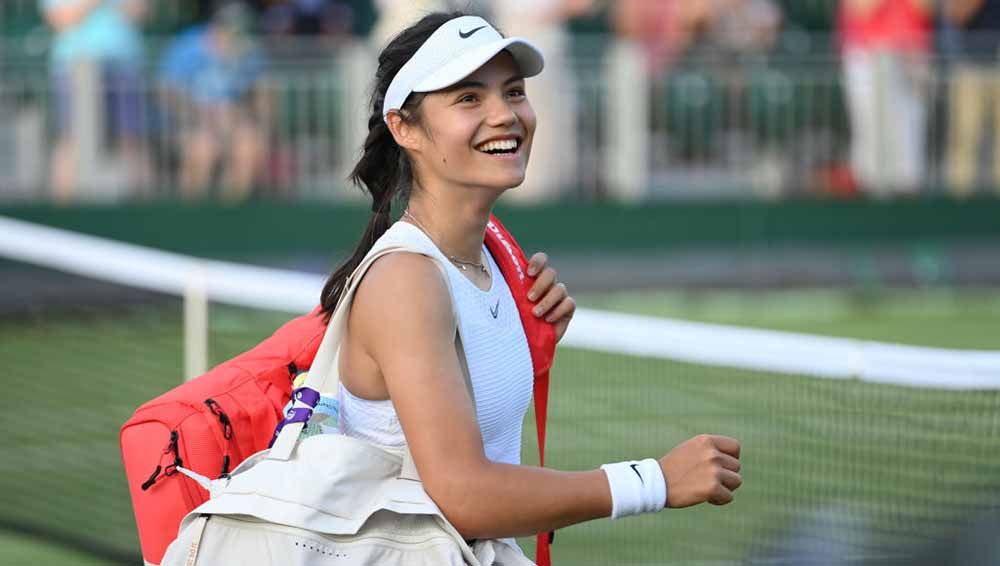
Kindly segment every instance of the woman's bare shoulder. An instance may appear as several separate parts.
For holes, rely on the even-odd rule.
[[[373,340],[380,342],[398,339],[414,332],[428,333],[449,340],[453,339],[455,326],[450,297],[446,281],[434,259],[418,253],[399,252],[387,255],[375,261],[361,282],[355,296],[351,317],[352,327],[360,333],[364,341],[369,343]]]

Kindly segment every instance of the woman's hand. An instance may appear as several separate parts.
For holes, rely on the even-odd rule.
[[[740,445],[737,440],[724,436],[703,434],[681,443],[660,459],[660,466],[666,480],[668,496],[667,507],[681,508],[708,502],[717,505],[725,505],[733,500],[733,493],[742,485],[740,454]]]
[[[529,300],[537,303],[533,312],[536,317],[544,316],[546,321],[555,325],[557,343],[563,337],[574,314],[576,309],[575,301],[569,296],[565,285],[557,280],[557,272],[549,266],[547,254],[539,252],[532,256],[528,264],[528,275],[537,278],[528,295]]]

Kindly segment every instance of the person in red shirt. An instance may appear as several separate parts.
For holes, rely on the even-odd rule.
[[[852,136],[850,165],[861,187],[876,194],[913,193],[920,188],[925,173],[926,133],[929,68],[928,58],[932,32],[930,0],[841,0],[838,16],[839,39]]]

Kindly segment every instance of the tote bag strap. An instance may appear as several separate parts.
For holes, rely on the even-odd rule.
[[[293,405],[285,415],[285,421],[266,458],[277,460],[287,460],[297,444],[301,431],[309,419],[322,391],[330,391],[339,388],[340,381],[337,362],[341,343],[346,331],[348,317],[355,293],[365,273],[377,259],[389,254],[399,252],[413,252],[431,257],[441,270],[447,284],[447,274],[440,260],[418,246],[401,241],[380,246],[376,242],[376,247],[369,253],[348,279],[340,299],[327,327],[305,383],[293,392]],[[463,353],[460,357],[470,392],[471,386]],[[457,312],[453,309],[453,315],[458,329]],[[412,460],[407,449],[404,460]]]

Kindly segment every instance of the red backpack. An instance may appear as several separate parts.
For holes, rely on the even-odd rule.
[[[289,397],[295,375],[310,368],[326,328],[317,310],[288,322],[253,349],[219,365],[207,373],[177,387],[139,407],[120,431],[120,446],[145,562],[158,565],[169,543],[176,537],[182,518],[209,497],[199,484],[175,470],[178,465],[213,479],[226,474],[250,455],[268,447]],[[527,293],[534,280],[527,275],[527,262],[522,249],[494,216],[486,232],[486,244],[509,285],[528,340],[535,376],[534,395],[540,462],[544,466],[544,443],[549,371],[554,358],[555,344],[554,327],[533,315]],[[548,566],[551,533],[539,535],[536,562],[541,566]]]

